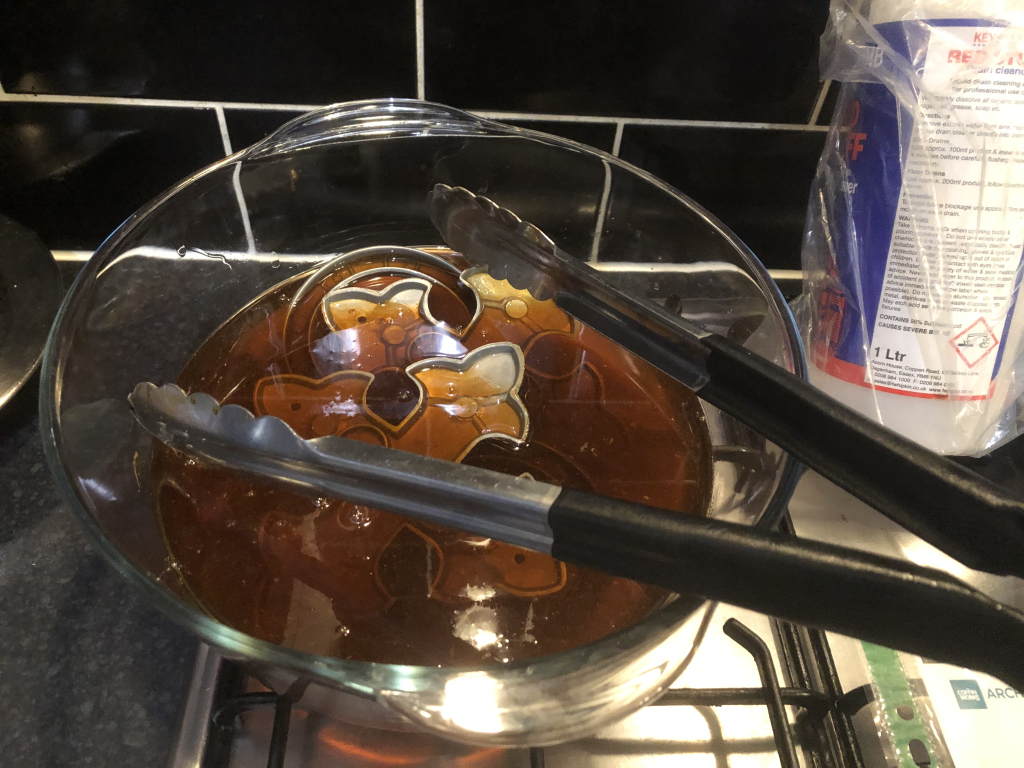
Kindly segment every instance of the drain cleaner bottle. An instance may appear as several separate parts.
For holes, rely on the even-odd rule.
[[[1024,28],[1020,24],[1024,2],[924,2],[909,0],[876,0],[869,9],[855,9],[842,0],[833,0],[832,19],[822,52],[827,73],[844,82],[811,195],[803,256],[806,279],[802,313],[813,383],[836,398],[936,451],[977,456],[1015,436],[1023,427],[1019,400],[1024,383],[1024,310],[1015,313],[1024,247]]]

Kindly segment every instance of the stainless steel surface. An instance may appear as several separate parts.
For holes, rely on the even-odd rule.
[[[214,695],[223,660],[220,654],[204,643],[200,643],[196,656],[191,680],[189,686],[173,751],[168,764],[168,768],[202,768],[202,759],[207,743]]]
[[[428,733],[385,731],[353,725],[299,710],[292,713],[285,763],[286,768],[382,768],[386,766],[415,766],[419,768],[465,767],[480,768],[530,768],[530,757],[528,749],[506,749],[468,746],[445,740]],[[269,709],[245,715],[237,737],[233,743],[230,763],[224,768],[265,768],[274,713]]]
[[[1002,577],[968,568],[906,530],[815,473],[808,471],[801,480],[789,508],[797,532],[801,537],[832,543],[903,560],[922,566],[939,569],[974,587],[1004,605],[1024,610],[1024,580],[1014,577]]]
[[[552,537],[546,514],[562,489],[552,485],[333,436],[304,441],[284,422],[272,416],[256,417],[238,405],[220,406],[214,398],[201,393],[187,395],[173,383],[158,387],[148,382],[139,384],[129,399],[137,420],[148,431],[174,449],[220,465],[369,506],[381,508],[550,554]]]
[[[1001,577],[968,568],[915,536],[815,473],[806,472],[789,506],[796,533],[803,537],[842,545],[946,571],[1005,605],[1024,610],[1024,580],[1014,577]],[[843,688],[847,692],[872,682],[860,639],[829,633],[828,640]],[[869,706],[859,711],[853,719],[865,765],[869,768],[889,768],[893,760],[886,755],[879,732],[889,727],[877,720],[874,708]]]
[[[760,705],[715,707],[669,705],[646,708],[587,739],[542,750],[545,768],[646,768],[663,765],[675,768],[770,768],[780,765],[766,708]],[[525,768],[531,765],[529,750],[470,747],[443,740],[429,734],[390,731],[351,725],[299,710],[293,710],[285,764],[289,768],[358,768],[374,766],[469,766],[488,768]],[[751,656],[721,631],[723,623],[734,616],[768,642],[775,656],[777,673],[782,675],[768,617],[729,606],[719,606],[707,635],[692,663],[672,688],[760,687],[757,671]],[[274,711],[264,710],[244,714],[232,744],[231,768],[261,768],[266,764]],[[182,723],[182,734],[189,733],[204,742],[213,687],[193,685]],[[172,759],[171,768],[193,768],[193,764]],[[208,649],[199,653],[208,659],[216,654]],[[251,683],[248,690],[264,690],[256,683]]]
[[[587,739],[545,749],[545,768],[647,768],[663,766],[677,768],[772,768],[780,765],[766,706],[746,706],[698,707],[672,705],[648,707]],[[672,687],[693,688],[761,687],[752,656],[722,633],[722,625],[733,616],[757,633],[772,648],[777,673],[782,676],[768,618],[762,615],[729,606],[719,606],[710,630],[694,661]],[[792,723],[794,712],[788,711]]]
[[[49,331],[62,299],[63,287],[60,272],[51,253],[35,234],[5,217],[0,216],[0,408],[18,392],[39,366]]]

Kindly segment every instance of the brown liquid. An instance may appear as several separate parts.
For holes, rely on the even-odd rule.
[[[178,385],[285,420],[304,438],[340,435],[692,514],[704,514],[710,493],[710,446],[701,408],[694,394],[557,309],[484,274],[464,276],[471,288],[436,266],[391,260],[346,265],[293,302],[307,274],[282,283],[237,313],[203,345],[180,376]],[[523,659],[577,647],[637,621],[665,601],[665,591],[555,561],[547,556],[338,500],[308,498],[197,463],[157,445],[155,467],[158,509],[176,573],[200,605],[218,620],[254,636],[308,652],[369,661],[429,665],[462,665]],[[325,298],[342,280],[382,266],[413,267],[428,278],[429,293],[405,274],[371,273]],[[482,315],[473,323],[473,291],[482,298]],[[355,287],[395,295],[382,303]],[[457,255],[444,256],[464,269]]]

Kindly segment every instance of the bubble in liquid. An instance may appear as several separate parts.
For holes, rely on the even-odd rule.
[[[353,505],[348,514],[348,520],[351,525],[357,528],[365,528],[370,526],[378,513],[374,509],[359,505]]]
[[[474,647],[477,651],[496,646],[500,647],[500,641],[502,637],[498,632],[498,614],[493,608],[476,605],[457,613],[453,628],[453,635]]]
[[[185,257],[187,253],[187,248],[184,246],[182,246],[177,249],[177,255],[180,257]]]
[[[277,269],[279,268],[281,263],[279,259],[275,258],[270,262],[271,269]]]

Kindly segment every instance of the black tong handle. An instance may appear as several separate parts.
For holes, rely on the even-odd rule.
[[[946,457],[937,454],[850,409],[802,380],[723,336],[710,334],[699,339],[705,354],[695,357],[690,339],[681,345],[668,333],[656,333],[598,299],[582,293],[561,293],[555,298],[559,307],[685,384],[694,380],[696,366],[703,366],[709,376],[697,393],[706,401],[754,429],[839,486],[967,566],[997,574],[1024,577],[1024,501],[1008,496],[1001,488]]]
[[[973,569],[1024,577],[1024,502],[1010,497],[998,486],[946,457],[933,452],[846,407],[816,388],[723,336],[709,336],[703,341],[712,351],[705,361],[711,378],[699,394],[708,402],[741,420],[838,485],[910,531]]]
[[[548,512],[548,522],[554,534],[553,557],[678,592],[705,596],[795,622],[853,636],[934,659],[986,672],[1024,691],[1024,614],[1002,605],[943,572],[887,558],[705,518],[699,518],[565,489]]]

